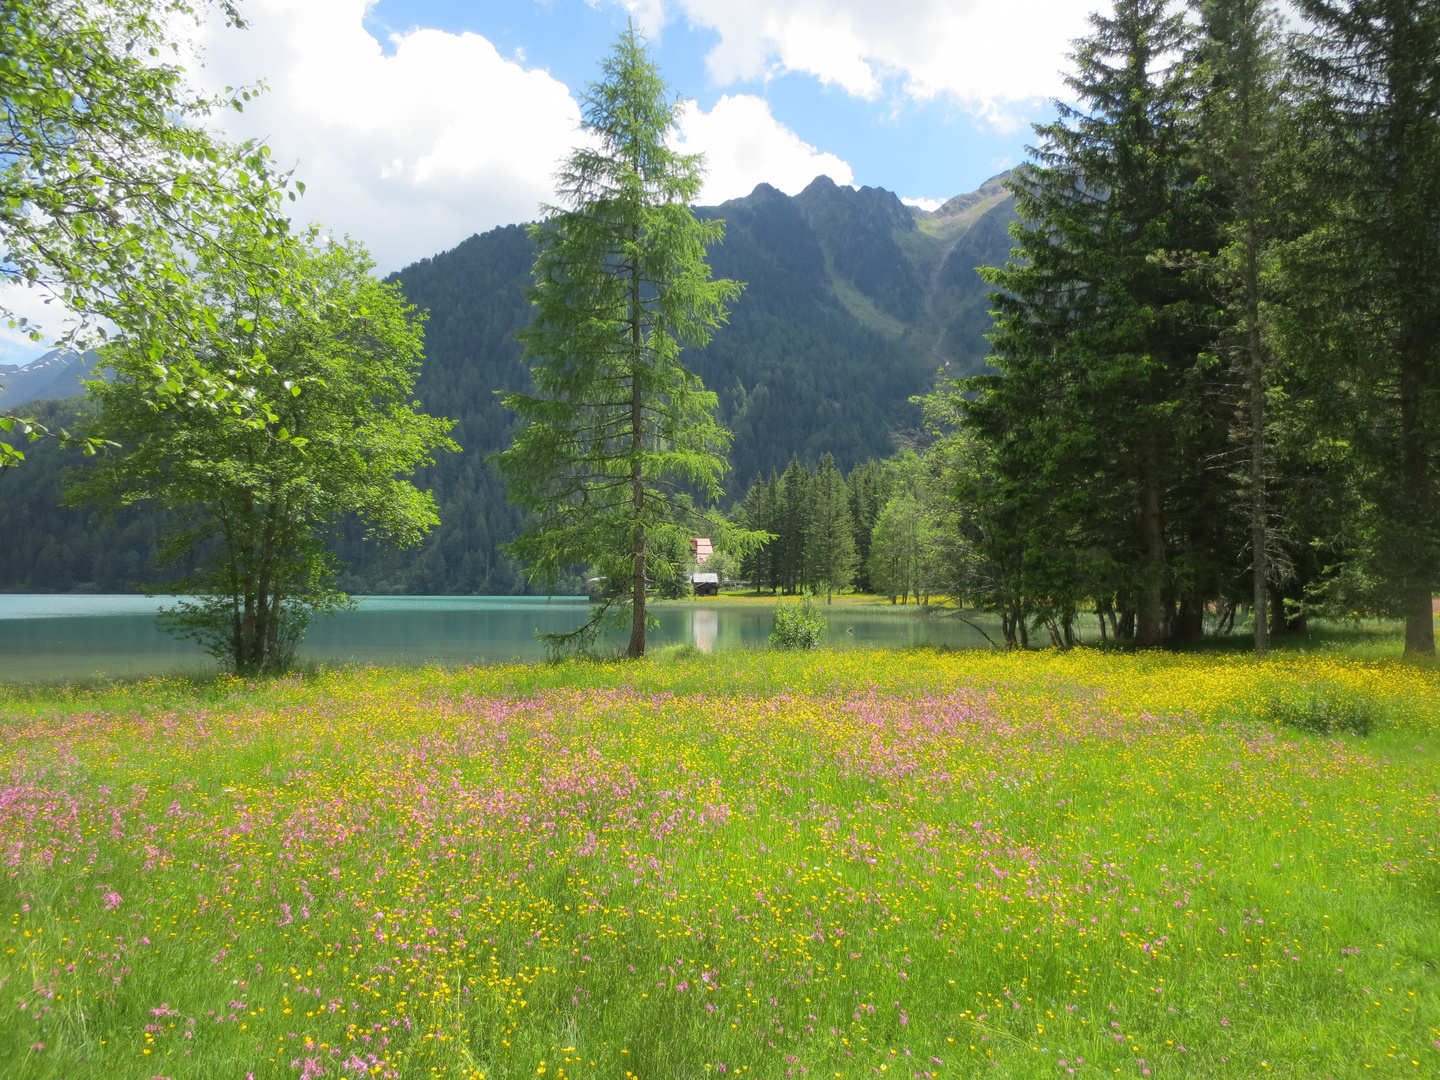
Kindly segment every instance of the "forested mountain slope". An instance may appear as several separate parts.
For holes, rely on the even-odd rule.
[[[908,399],[927,390],[940,366],[953,375],[978,369],[986,352],[987,289],[973,268],[1005,261],[1013,203],[997,178],[931,213],[905,206],[893,193],[873,188],[850,189],[820,176],[796,197],[762,184],[750,195],[698,213],[726,220],[726,241],[709,254],[714,273],[747,283],[728,324],[707,348],[687,354],[688,363],[720,397],[722,418],[735,434],[727,492],[738,498],[757,475],[783,467],[793,455],[812,463],[828,451],[842,468],[892,452],[895,433],[918,425],[918,411]],[[519,520],[486,456],[508,444],[512,424],[495,391],[525,389],[529,380],[514,333],[531,318],[524,292],[534,254],[523,226],[505,226],[471,238],[396,275],[409,300],[428,312],[426,362],[415,391],[427,411],[457,419],[455,436],[465,453],[446,456],[417,479],[437,495],[442,523],[419,551],[393,552],[362,542],[358,530],[336,538],[335,549],[347,566],[340,585],[356,593],[507,593],[525,590],[518,571],[496,548],[514,533]],[[104,539],[97,517],[57,507],[59,466],[52,447],[31,447],[32,464],[0,479],[0,591],[119,589],[117,574],[96,564],[103,551],[128,583],[143,580],[140,570],[153,551],[154,527],[141,515]]]

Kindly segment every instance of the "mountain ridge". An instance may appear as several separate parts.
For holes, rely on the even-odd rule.
[[[929,390],[939,369],[951,376],[980,369],[987,351],[988,288],[972,268],[1005,261],[1013,205],[1001,175],[931,211],[908,206],[885,188],[849,188],[819,176],[794,197],[761,183],[747,195],[695,213],[726,220],[726,240],[708,252],[713,273],[748,283],[729,319],[707,348],[687,351],[685,360],[719,398],[720,418],[734,433],[726,498],[739,499],[753,480],[783,468],[793,455],[812,464],[828,451],[844,469],[895,451],[896,434],[918,428],[921,415],[910,399]],[[499,403],[496,392],[531,388],[516,333],[532,316],[525,293],[534,254],[524,225],[490,229],[389,276],[427,315],[426,358],[414,391],[426,411],[454,418],[462,454],[445,455],[415,478],[438,498],[441,522],[419,550],[398,552],[366,543],[359,525],[343,526],[331,545],[345,565],[338,584],[353,593],[498,594],[530,591],[519,570],[498,548],[518,531],[520,518],[487,456],[508,445],[515,420]],[[0,512],[13,508],[26,520],[0,532],[0,591],[117,591],[146,578],[136,570],[154,551],[153,519],[137,517],[107,541],[96,516],[57,507],[62,468],[85,464],[35,443],[25,465],[0,485]]]

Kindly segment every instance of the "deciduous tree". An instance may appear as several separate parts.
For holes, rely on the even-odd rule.
[[[152,501],[170,512],[171,522],[161,560],[199,558],[199,570],[172,588],[184,599],[164,617],[171,632],[199,639],[211,653],[238,672],[287,668],[310,619],[349,602],[331,586],[335,563],[325,547],[326,533],[351,514],[363,520],[373,535],[400,544],[415,544],[437,521],[431,496],[406,479],[437,450],[459,449],[445,436],[452,422],[421,414],[410,396],[422,349],[421,322],[394,286],[378,283],[370,274],[372,262],[362,248],[348,243],[317,250],[289,249],[287,267],[323,301],[322,312],[287,310],[274,295],[252,291],[244,276],[213,275],[204,282],[215,324],[205,362],[224,368],[229,353],[264,350],[269,373],[252,377],[272,402],[278,428],[238,426],[211,409],[154,409],[148,391],[151,357],[139,343],[110,345],[104,354],[115,378],[88,384],[102,409],[98,430],[125,449],[72,483],[66,502],[108,508]]]
[[[304,189],[275,171],[262,144],[227,145],[207,132],[203,123],[217,109],[242,108],[254,91],[242,89],[217,96],[198,95],[186,85],[178,30],[211,6],[232,23],[243,25],[233,3],[202,0],[0,0],[0,282],[39,291],[81,320],[58,339],[63,344],[93,343],[114,331],[150,360],[149,370],[131,372],[157,408],[200,406],[252,427],[274,423],[253,372],[266,373],[264,355],[229,352],[221,369],[207,364],[214,326],[191,273],[203,251],[212,266],[221,253],[232,263],[227,274],[246,276],[254,287],[283,292],[291,286],[284,253],[289,231],[281,200]],[[0,319],[27,330],[36,341],[61,329],[28,324],[7,306],[9,290],[0,290]],[[15,464],[24,453],[3,446],[0,466]]]

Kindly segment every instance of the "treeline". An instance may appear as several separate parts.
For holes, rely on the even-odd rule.
[[[1055,123],[1039,127],[1035,156],[1012,180],[1019,211],[1009,263],[985,273],[994,287],[993,373],[959,381],[929,399],[930,426],[941,436],[924,458],[932,520],[942,528],[944,591],[955,600],[1001,613],[1008,640],[1020,643],[1043,626],[1057,643],[1071,640],[1081,611],[1099,612],[1103,631],[1143,646],[1200,636],[1207,620],[1253,612],[1257,642],[1316,613],[1405,617],[1407,651],[1434,652],[1432,600],[1440,568],[1440,9],[1435,3],[1299,0],[1300,30],[1288,30],[1271,4],[1255,0],[1195,0],[1186,12],[1162,0],[1121,0],[1074,52],[1073,101]],[[774,579],[795,582],[798,565],[786,554]]]
[[[830,454],[824,454],[814,469],[793,458],[783,474],[771,471],[769,478],[755,481],[732,515],[742,527],[768,533],[774,538],[740,561],[737,574],[757,591],[792,594],[807,590],[831,598],[835,592],[851,589],[888,596],[892,603],[926,602],[948,582],[945,559],[944,527],[937,512],[924,460],[911,450],[884,461],[865,461],[844,477]]]

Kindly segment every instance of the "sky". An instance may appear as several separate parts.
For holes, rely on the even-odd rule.
[[[658,67],[684,105],[676,145],[705,153],[708,172],[702,204],[740,197],[764,181],[794,195],[821,173],[840,183],[882,187],[929,209],[1023,160],[1034,122],[1051,119],[1071,41],[1085,33],[1086,0],[580,0],[241,0],[250,28],[239,31],[216,21],[188,30],[197,52],[190,77],[201,90],[265,83],[267,90],[241,113],[216,118],[220,133],[233,140],[261,139],[308,190],[293,210],[297,224],[317,223],[367,243],[382,274],[451,248],[475,232],[535,218],[553,194],[552,178],[560,161],[580,140],[580,98],[621,29],[632,19],[647,37]],[[0,362],[22,363],[43,351],[0,328]],[[26,296],[6,297],[20,313],[38,315]]]

